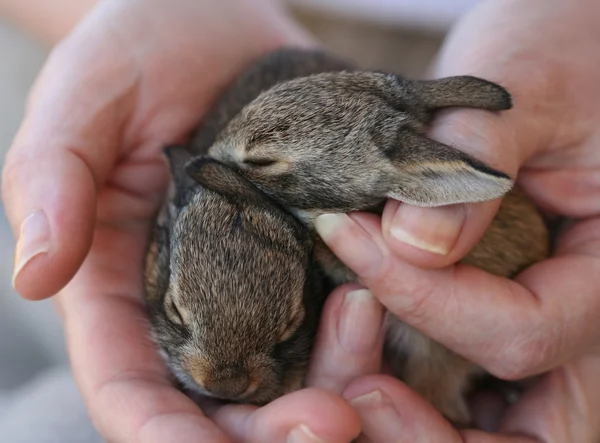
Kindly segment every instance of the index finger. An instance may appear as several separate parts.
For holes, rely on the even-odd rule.
[[[98,191],[106,181],[123,143],[123,124],[132,105],[132,96],[138,80],[135,76],[137,71],[132,61],[119,56],[118,39],[104,28],[100,33],[106,38],[98,39],[98,29],[92,29],[95,21],[88,21],[52,52],[33,88],[22,124],[7,155],[2,174],[2,196],[9,221],[18,240],[13,280],[16,291],[28,299],[39,299],[52,296],[64,286],[77,270],[89,249],[93,233]]]
[[[320,326],[307,377],[307,385],[328,389],[339,394],[354,379],[365,375],[379,372],[381,365],[385,332],[383,327],[384,309],[380,302],[366,289],[358,285],[346,285],[336,289],[328,298],[321,315]]]
[[[356,273],[360,279],[393,314],[432,338],[503,379],[518,379],[556,367],[581,354],[597,343],[600,336],[600,326],[596,320],[600,311],[600,298],[597,293],[600,282],[600,258],[597,253],[600,242],[600,219],[581,222],[562,237],[554,258],[536,264],[525,271],[514,281],[492,275],[474,267],[459,265],[437,270],[424,270],[402,261],[389,251],[382,235],[380,222],[376,217],[365,214],[324,216],[317,220],[317,226],[324,240],[336,255]]]

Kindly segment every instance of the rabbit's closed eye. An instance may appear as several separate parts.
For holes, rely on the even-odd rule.
[[[304,320],[305,314],[304,309],[300,305],[296,310],[296,311],[291,320],[287,326],[282,332],[279,338],[279,342],[284,342],[288,340],[292,337]]]
[[[170,299],[171,300],[167,302],[169,307],[168,306],[167,312],[170,319],[175,323],[182,326],[185,324],[184,317],[181,311],[177,306],[174,300]]]
[[[247,158],[243,160],[243,164],[253,167],[266,167],[275,165],[277,162],[276,160],[272,159],[257,158],[255,159],[251,158]]]

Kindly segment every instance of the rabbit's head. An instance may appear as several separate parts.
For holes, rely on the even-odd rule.
[[[304,377],[325,294],[312,262],[312,241],[306,228],[231,169],[209,158],[186,167],[189,157],[184,148],[171,147],[168,151],[174,181],[169,206],[159,221],[146,266],[147,295],[151,313],[152,332],[169,366],[182,384],[195,391],[223,399],[248,403],[263,404],[287,392],[300,388]]]
[[[423,133],[435,110],[446,107],[457,106],[497,110],[508,109],[512,106],[510,96],[501,86],[475,77],[461,76],[429,81],[411,81],[392,74],[359,71],[317,74],[280,83],[262,93],[239,112],[219,135],[207,154],[235,168],[264,192],[289,207],[306,210],[315,209],[331,212],[346,212],[362,209],[390,198],[421,206],[432,206],[489,200],[500,197],[513,186],[510,177],[457,150],[426,138]]]

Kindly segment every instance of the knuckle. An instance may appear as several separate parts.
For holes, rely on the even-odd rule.
[[[485,369],[493,375],[504,380],[518,380],[544,371],[549,362],[553,361],[556,353],[557,347],[556,342],[551,335],[546,332],[529,332],[521,332],[519,335],[503,345],[499,352],[495,352],[494,356],[490,363]]]
[[[406,302],[403,310],[406,315],[411,318],[411,322],[420,323],[425,323],[431,316],[430,312],[440,312],[435,307],[438,303],[433,295],[433,288],[429,287],[412,290],[410,295],[410,299]]]
[[[403,290],[401,285],[396,284],[386,292],[394,295],[389,297],[388,308],[396,315],[400,317],[408,323],[414,326],[422,325],[427,323],[434,317],[438,317],[440,312],[446,311],[444,297],[436,297],[437,292],[435,286],[430,285],[406,287]]]
[[[385,269],[384,278],[381,278],[377,291],[378,297],[393,314],[414,327],[421,328],[440,323],[440,319],[455,318],[461,315],[460,311],[464,309],[454,285],[445,285],[446,278],[432,278],[429,270],[417,273],[411,268],[411,278],[405,278],[392,266]]]
[[[19,148],[13,145],[8,152],[2,169],[1,188],[2,198],[5,205],[10,206],[11,197],[15,192],[16,186],[18,186],[18,178],[25,164],[25,159],[23,159],[21,155],[17,155]]]

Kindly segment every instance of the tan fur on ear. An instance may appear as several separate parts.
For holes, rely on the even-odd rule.
[[[501,197],[512,188],[513,182],[509,179],[490,174],[477,169],[465,162],[457,161],[444,161],[434,162],[417,163],[405,166],[402,171],[406,176],[400,187],[389,192],[388,197],[418,206],[431,207],[451,204],[487,201]]]
[[[389,149],[385,152],[397,173],[387,180],[388,191],[386,196],[414,205],[429,207],[461,203],[469,203],[493,200],[506,194],[513,187],[513,182],[507,174],[492,168],[465,153],[411,131],[406,131],[398,137],[397,143],[404,149]]]

